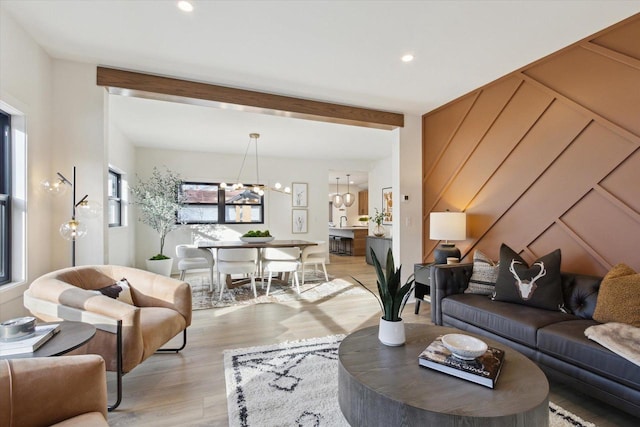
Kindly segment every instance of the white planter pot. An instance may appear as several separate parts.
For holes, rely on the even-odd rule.
[[[391,346],[400,346],[404,344],[406,340],[405,333],[405,329],[403,320],[397,321],[395,322],[387,321],[381,318],[380,320],[378,337],[380,342],[386,345]]]
[[[161,275],[169,277],[171,274],[173,264],[173,260],[170,258],[163,260],[146,260],[146,266],[148,271]]]

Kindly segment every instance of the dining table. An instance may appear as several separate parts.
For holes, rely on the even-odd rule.
[[[256,241],[252,242],[248,242],[239,240],[202,240],[196,243],[198,248],[204,248],[213,250],[215,259],[217,259],[217,250],[222,249],[252,248],[256,248],[260,250],[264,248],[280,248],[299,247],[302,251],[305,247],[318,245],[318,243],[312,241],[298,240],[274,240],[276,239],[266,242],[260,242]],[[246,283],[246,280],[244,280],[233,282],[229,274],[226,279],[227,288],[233,284],[239,284]],[[288,282],[288,273],[284,277],[278,278],[283,282]]]

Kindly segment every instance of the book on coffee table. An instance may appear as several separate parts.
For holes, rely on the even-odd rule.
[[[500,349],[489,346],[484,355],[472,360],[464,360],[456,357],[442,344],[441,337],[437,337],[418,357],[419,365],[428,368],[467,380],[490,388],[494,388],[504,361],[504,351]]]
[[[8,356],[35,352],[60,330],[59,323],[52,324],[36,325],[34,333],[26,337],[11,341],[0,341],[0,356]]]

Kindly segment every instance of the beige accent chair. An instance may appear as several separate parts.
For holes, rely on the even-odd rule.
[[[264,248],[262,252],[262,269],[267,273],[268,281],[266,295],[268,296],[269,294],[273,273],[293,273],[292,287],[295,284],[298,294],[300,294],[300,289],[297,271],[300,265],[300,254],[301,252],[299,247],[293,247],[291,248]],[[264,273],[262,279],[263,287],[264,285]]]
[[[319,263],[322,267],[324,273],[325,279],[328,283],[329,280],[326,268],[326,258],[328,249],[326,241],[317,241],[317,245],[305,247],[302,251],[301,260],[302,267],[301,271],[302,277],[302,284],[305,285],[305,265],[314,265],[314,270]]]
[[[135,268],[111,265],[69,267],[49,273],[35,280],[24,294],[24,305],[35,316],[45,321],[69,320],[91,323],[98,329],[93,339],[86,344],[86,352],[101,355],[106,361],[106,370],[117,372],[117,401],[108,408],[112,410],[119,406],[122,396],[122,375],[130,371],[157,351],[167,351],[178,352],[185,347],[187,338],[186,329],[191,323],[192,313],[191,290],[189,285],[185,282]],[[134,306],[103,295],[94,291],[111,285],[124,278],[129,282]],[[160,348],[181,332],[184,334],[181,348],[163,349]]]
[[[104,359],[97,355],[78,355],[46,358],[33,358],[0,360],[0,426],[15,427],[65,426],[94,427],[107,426],[107,391]]]
[[[211,292],[213,291],[214,275],[214,257],[212,252],[210,249],[198,248],[194,245],[181,244],[176,246],[176,254],[178,258],[178,269],[180,272],[180,280],[184,280],[185,274],[187,270],[196,269],[209,269],[210,286],[209,287]]]

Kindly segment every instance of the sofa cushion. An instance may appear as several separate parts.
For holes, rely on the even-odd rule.
[[[442,308],[442,313],[473,325],[477,325],[492,333],[531,347],[536,348],[537,330],[542,327],[555,322],[576,319],[573,315],[560,312],[547,311],[523,305],[497,301],[493,301],[485,296],[472,294],[459,294],[450,296],[441,300]]]
[[[557,311],[561,310],[564,304],[560,269],[561,253],[558,249],[538,259],[530,266],[514,251],[503,243],[500,250],[500,265],[494,300],[508,302]]]
[[[469,285],[464,292],[468,293],[484,295],[492,295],[495,291],[495,285],[497,280],[499,269],[499,264],[495,262],[479,250],[475,250],[473,258],[473,266],[472,275],[469,281]]]
[[[579,319],[551,324],[541,328],[538,332],[538,350],[544,353],[612,380],[640,390],[640,369],[631,362],[619,356],[597,343],[590,340],[585,336],[584,332],[587,327],[598,324],[595,320]]]
[[[612,322],[626,323],[640,328],[640,274],[635,272],[632,268],[624,264],[618,264],[611,269],[604,277],[601,284],[594,313],[593,318],[601,323]]]
[[[599,289],[602,277],[583,275],[568,273],[561,273],[564,296],[565,308],[578,317],[592,320],[597,301]]]

